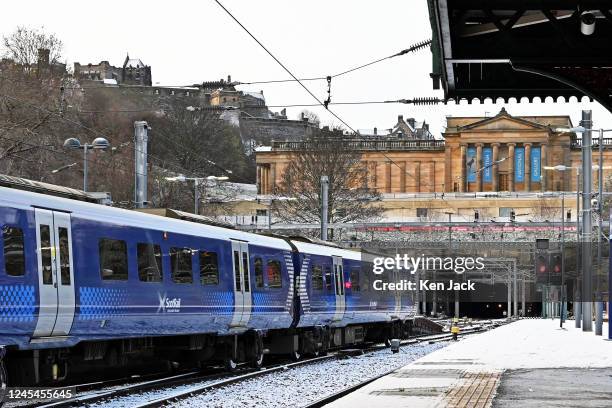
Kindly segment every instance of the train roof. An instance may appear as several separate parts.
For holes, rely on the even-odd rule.
[[[331,246],[321,245],[300,241],[292,240],[292,242],[298,250],[299,252],[304,253],[315,255],[328,256],[338,256],[344,259],[361,260],[361,254],[360,252]]]
[[[283,239],[215,226],[159,216],[136,211],[58,197],[27,191],[9,188],[0,186],[0,204],[23,209],[40,208],[73,213],[80,218],[106,222],[120,225],[137,227],[188,235],[202,236],[202,235],[225,240],[231,239],[252,242],[256,241],[258,245],[287,250],[292,250],[291,246]]]

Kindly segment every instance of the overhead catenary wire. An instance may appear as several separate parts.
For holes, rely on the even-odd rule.
[[[307,87],[275,56],[232,14],[229,10],[224,7],[222,3],[218,0],[213,0],[247,33],[270,57],[272,57],[276,61],[278,65],[282,67],[293,79],[317,101],[320,106],[326,107],[324,103]],[[335,113],[331,110],[327,109],[330,113],[344,125],[356,134],[356,131],[346,122]]]
[[[446,102],[442,99],[435,97],[418,97],[420,98],[407,99],[372,101],[359,101],[331,102],[327,105],[360,105],[383,104],[402,104],[425,105],[433,105]],[[151,108],[149,109],[137,109],[115,110],[79,110],[76,112],[83,114],[112,113],[156,113],[163,112],[164,108],[155,109]],[[203,106],[193,107],[194,110],[203,111],[225,111],[240,110],[244,108],[261,108],[261,105],[244,105],[241,107],[216,105],[214,106]],[[303,107],[313,107],[322,106],[319,104],[311,104],[289,103],[285,104],[266,105],[267,108],[280,108]]]
[[[241,23],[219,0],[214,0],[249,36],[271,57],[303,88],[319,103],[315,106],[322,106],[344,125],[355,134],[358,134],[358,132],[334,112],[328,108],[329,107],[315,95],[277,58]],[[400,169],[402,167],[383,152],[383,156]],[[417,179],[405,170],[406,175],[407,174],[416,180]],[[422,44],[419,48],[426,46],[426,44]],[[429,186],[429,183],[425,184]]]
[[[336,78],[344,75],[370,66],[389,59],[417,51],[430,45],[433,40],[426,40],[413,45],[410,47],[392,55],[381,58],[368,63],[351,68],[333,75],[307,78],[301,78],[300,81],[311,81],[328,80],[328,78]],[[285,79],[281,80],[254,81],[248,82],[232,82],[233,85],[244,85],[267,84],[278,83],[295,82],[297,79]]]
[[[227,82],[228,85],[236,86],[239,85],[251,85],[266,84],[283,83],[301,81],[303,82],[327,80],[329,77],[336,78],[347,74],[396,57],[420,50],[431,45],[432,40],[430,39],[415,44],[399,52],[346,70],[332,75],[294,79],[296,78],[274,80],[252,81],[239,81]],[[197,84],[191,85],[158,85],[153,87],[183,89],[189,90],[192,89],[196,89],[201,85]],[[113,88],[108,86],[86,86],[61,87],[64,89],[73,89],[77,90],[82,89],[94,89]],[[133,87],[139,87],[137,84]]]

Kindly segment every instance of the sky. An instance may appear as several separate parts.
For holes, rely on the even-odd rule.
[[[154,85],[186,85],[231,77],[233,81],[247,82],[290,78],[288,74],[262,49],[212,0],[186,1],[154,1],[130,0],[108,7],[101,3],[66,0],[42,1],[6,2],[0,15],[0,34],[8,35],[18,26],[38,27],[55,34],[64,41],[64,56],[68,63],[97,63],[103,59],[120,67],[127,53],[151,66]],[[431,37],[426,0],[221,0],[224,5],[282,62],[299,78],[327,76],[393,54]],[[398,115],[427,121],[436,137],[443,132],[447,116],[477,116],[496,115],[504,106],[511,115],[570,115],[574,124],[578,124],[582,109],[591,109],[596,127],[612,128],[612,115],[597,103],[584,102],[548,103],[498,103],[422,106],[394,104],[347,106],[332,106],[332,110],[354,129],[388,129],[396,124]],[[332,102],[379,101],[405,98],[443,96],[441,91],[434,91],[429,76],[431,69],[431,52],[425,49],[418,52],[391,59],[333,80],[331,86]],[[314,99],[297,83],[274,84],[241,86],[244,91],[263,91],[268,105],[315,103]],[[321,101],[327,97],[326,81],[304,83]],[[322,108],[308,108],[319,115],[323,124],[339,124],[338,120]],[[289,119],[296,119],[303,108],[287,109]]]

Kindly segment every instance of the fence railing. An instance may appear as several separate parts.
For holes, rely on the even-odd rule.
[[[444,150],[445,144],[445,140],[374,140],[352,139],[348,139],[343,141],[346,148],[350,150],[365,151],[405,150],[403,151],[418,150],[433,150],[440,151]],[[290,151],[307,149],[310,142],[306,141],[272,141],[272,150],[285,150]],[[338,142],[330,142],[331,145]]]
[[[612,149],[612,138],[608,137],[604,137],[603,140],[603,145],[604,149]],[[592,138],[593,148],[598,148],[599,144],[599,140],[598,133],[596,132],[592,132]],[[581,148],[582,146],[582,139],[576,139],[578,138],[571,140],[571,148]]]

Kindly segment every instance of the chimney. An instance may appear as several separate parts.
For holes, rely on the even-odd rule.
[[[415,129],[416,122],[414,118],[409,118],[407,121],[408,124],[414,129]]]
[[[261,95],[263,96],[264,92],[263,90],[260,90]]]
[[[231,75],[228,75],[227,80],[228,83],[231,84]]]
[[[377,129],[375,126],[373,130],[374,132],[373,131],[374,135],[377,135]]]
[[[38,50],[38,65],[41,67],[45,67],[49,65],[50,59],[50,50],[48,49],[41,48],[39,49]]]
[[[403,115],[398,115],[398,122],[403,122]]]

